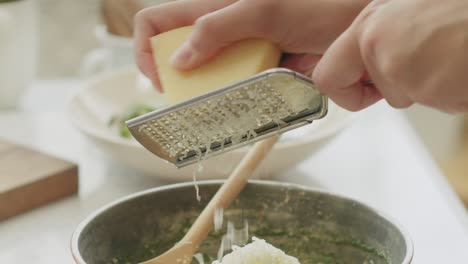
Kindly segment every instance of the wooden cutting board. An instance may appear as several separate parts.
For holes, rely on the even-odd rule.
[[[0,220],[8,218],[38,207],[67,196],[77,193],[78,187],[78,169],[77,165],[37,151],[5,141],[0,139]]]

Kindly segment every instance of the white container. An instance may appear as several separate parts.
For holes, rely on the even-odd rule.
[[[95,30],[95,35],[99,43],[100,47],[87,54],[84,59],[81,66],[81,73],[83,77],[88,77],[103,72],[128,66],[134,64],[133,49],[133,39],[131,38],[119,36],[109,33],[104,25],[98,25]]]
[[[133,39],[129,37],[125,37],[109,33],[105,25],[98,25],[95,29],[95,36],[99,43],[99,47],[93,50],[84,57],[81,66],[81,73],[82,77],[90,77],[94,75],[127,67],[131,65],[135,65]],[[139,3],[143,7],[147,7],[154,6],[168,2],[172,0],[140,0]]]
[[[0,109],[7,109],[17,107],[22,94],[34,77],[36,61],[36,24],[35,0],[17,0],[15,1],[0,2]]]

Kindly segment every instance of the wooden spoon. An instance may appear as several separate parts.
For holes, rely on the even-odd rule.
[[[242,160],[226,181],[217,192],[193,224],[185,236],[173,247],[161,255],[142,263],[147,264],[170,264],[174,263],[187,264],[191,263],[193,255],[197,252],[199,247],[211,230],[213,226],[215,209],[220,208],[228,208],[231,203],[243,189],[246,184],[249,177],[263,160],[278,140],[280,136],[274,136],[263,140],[255,144]]]

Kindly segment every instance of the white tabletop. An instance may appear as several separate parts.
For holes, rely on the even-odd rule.
[[[402,113],[389,107],[384,103],[380,103],[361,113],[355,124],[344,132],[329,145],[299,166],[284,173],[276,179],[322,188],[343,194],[367,203],[399,221],[409,232],[415,243],[414,264],[468,263],[468,215]],[[80,171],[80,189],[79,194],[0,223],[0,263],[33,263],[38,264],[73,263],[68,247],[71,234],[78,223],[94,210],[115,199],[134,192],[164,184],[154,178],[143,175],[132,169],[119,164],[110,157],[102,153],[75,130],[67,119],[64,110],[68,99],[79,87],[80,81],[42,81],[35,84],[26,94],[22,109],[16,111],[0,112],[0,137],[15,141],[78,163]]]

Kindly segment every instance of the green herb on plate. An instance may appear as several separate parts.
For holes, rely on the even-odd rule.
[[[125,123],[126,121],[150,112],[156,110],[156,109],[157,108],[146,105],[137,105],[133,106],[127,111],[122,114],[118,114],[113,116],[109,121],[108,125],[111,127],[117,127],[120,136],[126,138],[131,138],[131,134],[127,127]]]

